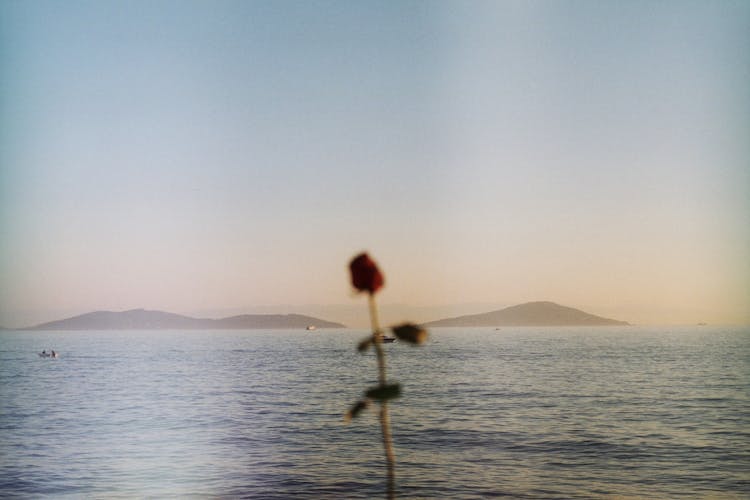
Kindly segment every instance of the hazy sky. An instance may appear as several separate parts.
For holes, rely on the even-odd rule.
[[[356,252],[368,249],[387,274],[381,302],[414,306],[472,305],[485,309],[545,299],[638,323],[750,323],[750,1],[676,1],[640,2],[226,2],[0,1],[0,325],[22,325],[100,309],[153,308],[185,313],[230,310],[286,309],[291,312],[332,304],[365,304],[351,293],[346,264]]]

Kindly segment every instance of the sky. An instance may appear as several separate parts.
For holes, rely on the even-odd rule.
[[[241,312],[316,312],[335,320],[357,307],[365,321],[365,299],[352,292],[346,264],[358,252],[367,250],[383,269],[387,283],[378,298],[385,313],[423,321],[461,312],[483,312],[532,300],[547,300],[639,324],[750,324],[750,3],[743,1],[657,1],[339,2],[43,1],[0,1],[0,326],[23,326],[96,310],[155,309],[216,317]]]

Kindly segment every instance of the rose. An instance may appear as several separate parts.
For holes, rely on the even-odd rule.
[[[352,283],[355,288],[360,291],[366,291],[373,294],[383,286],[384,282],[383,276],[375,263],[367,253],[362,253],[354,258],[349,265]]]

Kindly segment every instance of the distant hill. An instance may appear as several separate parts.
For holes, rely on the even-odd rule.
[[[28,328],[26,330],[135,330],[158,329],[243,329],[304,328],[308,326],[314,326],[318,328],[344,328],[342,324],[297,314],[277,315],[279,314],[241,315],[219,319],[195,318],[167,312],[136,309],[121,312],[103,311],[97,311],[65,319],[45,323]]]
[[[596,316],[577,309],[567,307],[551,302],[530,302],[486,313],[449,318],[425,323],[424,326],[433,327],[463,327],[486,326],[591,326],[614,325],[626,325],[630,323]]]

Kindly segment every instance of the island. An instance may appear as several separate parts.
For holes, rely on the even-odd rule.
[[[248,314],[216,319],[191,317],[162,311],[139,309],[118,312],[108,311],[96,311],[64,319],[49,322],[26,328],[23,330],[139,330],[162,329],[190,329],[194,330],[229,329],[303,329],[312,326],[316,328],[345,328],[342,324],[300,314]]]
[[[478,327],[501,326],[590,326],[629,325],[628,322],[611,319],[593,315],[577,309],[560,305],[550,301],[539,301],[521,304],[490,312],[437,320],[422,324],[426,327]]]

